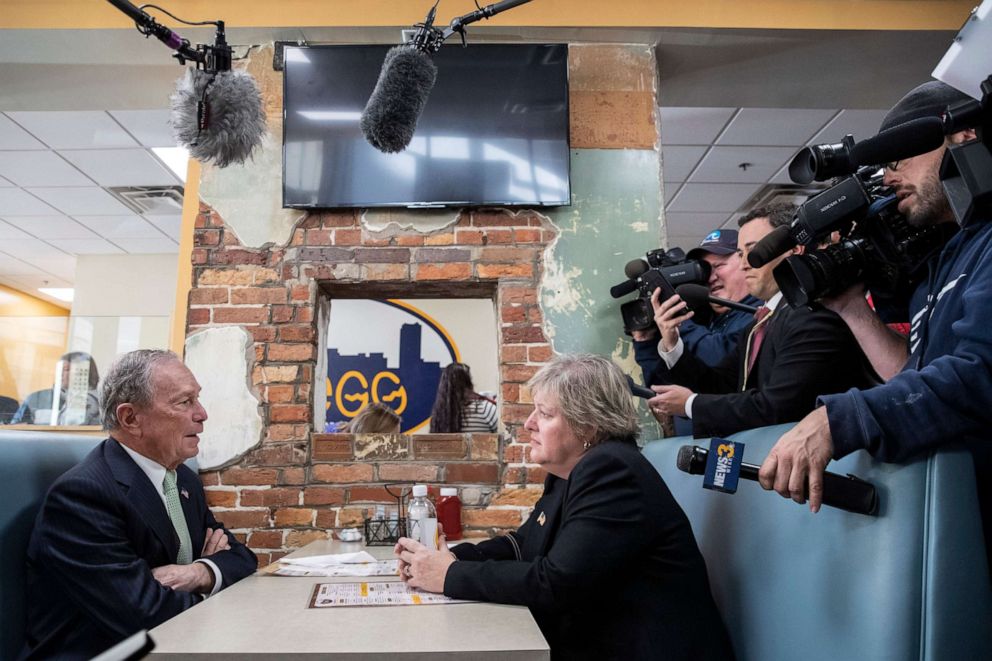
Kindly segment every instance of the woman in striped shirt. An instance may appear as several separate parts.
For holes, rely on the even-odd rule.
[[[442,373],[438,388],[437,395],[432,411],[430,429],[432,433],[458,433],[469,432],[496,433],[498,423],[496,406],[494,401],[475,392],[469,368],[466,364],[455,362],[445,367]]]

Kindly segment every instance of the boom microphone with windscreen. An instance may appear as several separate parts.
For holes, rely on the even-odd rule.
[[[782,225],[773,230],[752,247],[747,256],[748,264],[754,268],[760,268],[788,250],[796,246],[796,241],[793,237],[790,226]]]
[[[189,23],[169,14],[173,18],[189,25],[216,25],[215,43],[211,45],[200,44],[195,49],[190,46],[190,42],[159,23],[142,9],[125,0],[107,0],[114,6],[134,20],[138,31],[146,36],[153,36],[175,51],[174,55],[181,65],[191,61],[196,63],[196,69],[190,69],[178,80],[176,89],[172,96],[170,121],[175,139],[179,144],[188,148],[191,156],[202,162],[212,163],[220,167],[245,161],[261,143],[267,131],[260,91],[254,79],[245,71],[231,71],[232,49],[226,42],[224,21]]]
[[[387,53],[375,87],[361,115],[360,127],[369,144],[385,153],[396,153],[405,150],[412,140],[418,122],[436,80],[437,68],[430,56],[438,51],[446,39],[457,32],[465,46],[465,26],[532,0],[503,0],[452,20],[448,28],[442,30],[433,26],[436,15],[437,1],[430,9],[423,23],[416,25],[417,30],[410,43],[392,48]]]
[[[852,475],[844,476],[825,471],[823,475],[823,504],[855,513],[874,515],[878,509],[878,496],[874,485]],[[677,458],[677,466],[680,471],[695,475],[701,475],[705,473],[709,450],[695,446],[685,445],[680,448]],[[742,462],[739,477],[753,481],[758,481],[759,466]]]

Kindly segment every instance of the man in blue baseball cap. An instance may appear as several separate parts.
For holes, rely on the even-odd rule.
[[[706,261],[710,266],[709,289],[712,296],[740,302],[757,308],[763,302],[749,294],[737,251],[738,231],[731,229],[716,229],[706,235],[698,247],[688,252],[688,259]],[[716,365],[736,347],[739,333],[754,317],[750,313],[713,305],[714,314],[708,325],[698,324],[690,320],[683,322],[678,330],[686,349],[708,365]],[[659,332],[656,327],[643,331],[633,331],[635,360],[643,370],[645,386],[662,385],[669,381],[659,381],[660,375],[665,375],[665,368],[658,353]],[[692,425],[688,419],[676,417],[674,430],[680,435],[692,434]]]

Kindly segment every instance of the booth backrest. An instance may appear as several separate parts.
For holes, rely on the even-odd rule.
[[[856,475],[873,483],[879,491],[880,509],[878,516],[865,516],[825,507],[817,514],[743,479],[734,495],[702,489],[702,476],[685,474],[676,468],[677,451],[684,444],[710,445],[687,437],[649,442],[643,451],[660,473],[688,516],[707,564],[713,591],[741,661],[872,659],[924,660],[989,658],[992,648],[992,597],[971,457],[965,449],[949,448],[904,465],[878,463],[862,451],[828,465],[831,472]],[[744,462],[760,464],[776,441],[791,424],[739,433],[731,439],[745,443]]]
[[[0,434],[0,542],[0,659],[16,658],[22,646],[25,627],[25,589],[24,582],[26,549],[37,512],[50,485],[63,473],[78,462],[101,441],[102,437],[57,433],[2,430]]]

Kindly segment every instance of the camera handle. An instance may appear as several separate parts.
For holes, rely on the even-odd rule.
[[[965,228],[974,218],[992,220],[992,74],[980,84],[983,95],[981,103],[981,115],[978,124],[980,131],[980,139],[947,148],[940,168],[940,177],[949,203],[959,225]]]

